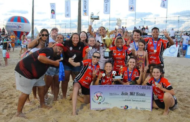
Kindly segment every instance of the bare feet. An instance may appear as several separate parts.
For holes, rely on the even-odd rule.
[[[28,106],[32,105],[34,104],[30,101],[28,101],[24,104]]]
[[[169,111],[168,109],[168,111],[164,111],[163,114],[164,115],[168,115]]]
[[[16,117],[21,117],[26,119],[28,118],[24,115],[26,114],[20,113],[16,113]]]
[[[39,106],[39,108],[48,109],[53,108],[50,106],[48,106],[44,104],[44,105]]]

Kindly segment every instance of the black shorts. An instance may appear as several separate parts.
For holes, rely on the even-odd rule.
[[[165,106],[164,102],[162,102],[159,100],[154,100],[157,106],[160,108],[164,109],[165,107]],[[175,108],[177,104],[177,100],[174,96],[175,104],[171,107],[168,109],[173,110],[173,108]]]
[[[77,81],[74,79],[73,86],[75,83],[79,83],[81,87],[82,93],[82,94],[86,95],[90,95],[90,89],[87,88],[83,86]]]

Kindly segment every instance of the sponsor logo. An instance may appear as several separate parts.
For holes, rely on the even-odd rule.
[[[7,30],[20,30],[24,29],[24,24],[19,24],[21,23],[17,24],[19,23],[8,23],[6,26]]]
[[[105,101],[105,97],[104,97],[102,92],[99,91],[94,93],[94,97],[92,99],[93,102],[99,104],[103,103]]]
[[[150,59],[156,59],[156,57],[152,56],[150,56]]]

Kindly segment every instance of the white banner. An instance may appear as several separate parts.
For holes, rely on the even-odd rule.
[[[88,16],[89,14],[89,0],[83,0],[83,16]]]
[[[52,19],[56,19],[56,7],[55,3],[50,3],[51,15],[50,19],[51,18]]]
[[[161,5],[159,5],[163,8],[167,9],[168,7],[168,0],[161,0]]]
[[[110,14],[110,4],[111,6],[110,1],[112,0],[104,0],[104,14]]]
[[[65,16],[66,18],[70,18],[71,16],[71,7],[70,0],[65,0]]]
[[[129,11],[136,11],[136,0],[129,0]]]
[[[176,48],[176,45],[172,45],[172,46],[169,47],[171,48],[168,48],[164,51],[163,56],[172,57],[177,57],[178,52],[179,48],[179,44]]]

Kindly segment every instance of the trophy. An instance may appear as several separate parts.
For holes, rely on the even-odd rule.
[[[99,20],[99,16],[95,16],[94,13],[91,13],[91,20]]]
[[[112,77],[115,79],[123,79],[123,66],[121,66],[120,70],[120,74],[117,74],[119,75]]]
[[[104,52],[104,58],[111,58],[111,56],[109,48],[112,44],[112,39],[110,37],[109,32],[106,33],[108,33],[104,39],[103,37],[103,42],[106,48],[106,50]]]

